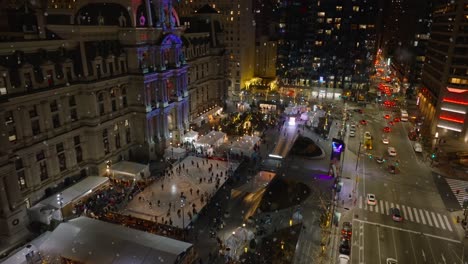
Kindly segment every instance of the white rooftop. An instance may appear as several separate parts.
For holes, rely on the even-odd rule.
[[[126,161],[121,161],[111,166],[111,170],[119,173],[133,176],[140,173],[148,167],[148,165],[143,164],[134,162]]]
[[[118,225],[105,222],[85,217],[80,217],[60,224],[40,247],[41,254],[47,258],[54,258],[59,256],[83,263],[94,263],[98,264],[107,263],[118,264],[122,263],[143,264],[175,263],[179,255],[191,247],[192,244],[157,235],[152,234]]]

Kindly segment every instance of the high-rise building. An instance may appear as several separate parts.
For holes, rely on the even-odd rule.
[[[255,43],[255,23],[253,13],[252,0],[241,0],[237,1],[225,0],[209,0],[204,2],[185,0],[178,3],[177,7],[183,15],[193,14],[195,9],[196,10],[208,3],[211,7],[220,11],[222,28],[224,32],[224,41],[228,58],[228,67],[227,71],[228,83],[227,82],[229,100],[238,101],[240,90],[245,87],[247,81],[251,80],[254,75]]]
[[[362,89],[368,86],[368,75],[377,50],[376,43],[376,29],[377,19],[380,14],[377,1],[368,1],[364,0],[351,2],[339,0],[331,1],[309,1],[294,0],[290,1],[283,1],[280,7],[279,30],[280,37],[278,50],[278,75],[282,78],[283,82],[295,85],[318,86],[333,88],[357,88]]]
[[[422,114],[431,122],[432,127],[431,131],[433,135],[437,133],[441,136],[446,136],[457,138],[464,143],[468,142],[468,117],[467,113],[468,109],[468,72],[466,68],[468,64],[467,51],[468,39],[467,35],[468,31],[467,19],[468,15],[467,3],[463,0],[458,0],[435,6],[432,18],[432,22],[430,38],[428,44],[425,63],[423,68],[422,83],[422,87],[418,98]]]
[[[384,12],[388,15],[385,20],[384,30],[382,32],[384,43],[381,48],[384,52],[384,56],[391,59],[391,65],[394,72],[400,81],[403,91],[406,92],[407,88],[412,89],[409,94],[413,94],[414,88],[420,84],[426,49],[430,30],[433,5],[433,0],[394,0],[387,1]]]
[[[8,2],[1,10],[8,12],[0,17],[1,38],[0,47],[0,146],[0,246],[12,245],[26,235],[28,220],[26,209],[43,198],[88,175],[103,175],[109,164],[124,159],[135,159],[141,162],[156,158],[168,145],[179,143],[184,131],[189,130],[188,67],[183,51],[182,31],[177,13],[169,0],[105,2],[70,0],[52,0],[39,2]]]

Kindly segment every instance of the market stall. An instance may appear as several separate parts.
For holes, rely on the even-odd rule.
[[[249,157],[253,156],[252,155],[255,151],[255,146],[260,143],[260,138],[256,136],[244,136],[239,139],[239,140],[234,142],[232,145],[230,149],[231,154],[243,155]]]
[[[30,218],[34,222],[40,222],[49,225],[52,219],[58,220],[59,221],[73,214],[74,205],[84,198],[101,188],[108,186],[109,180],[107,177],[89,176],[88,177],[57,194],[51,196],[41,201],[27,210]]]
[[[194,141],[194,146],[195,148],[199,148],[206,149],[212,147],[218,147],[222,144],[223,144],[226,139],[226,134],[222,132],[218,131],[210,131],[209,133],[205,135],[200,137],[195,143]]]
[[[192,143],[196,141],[198,139],[199,133],[196,131],[191,130],[191,131],[188,132],[184,134],[183,138],[183,142],[186,143]]]
[[[133,162],[127,161],[121,161],[111,166],[110,171],[112,179],[113,178],[126,179],[126,180],[130,179],[135,180],[141,180],[150,176],[149,166],[150,165]]]

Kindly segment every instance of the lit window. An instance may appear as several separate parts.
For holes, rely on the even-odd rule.
[[[342,11],[342,8],[344,7],[340,6],[336,6],[336,10],[338,11]]]
[[[359,6],[353,6],[353,11],[358,12],[359,10]]]
[[[324,17],[325,16],[325,12],[320,12],[316,14],[318,15],[316,16],[320,17]]]

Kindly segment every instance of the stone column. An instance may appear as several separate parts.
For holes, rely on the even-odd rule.
[[[80,52],[82,64],[83,69],[83,73],[84,77],[88,77],[89,76],[89,72],[87,62],[85,49],[84,45],[84,42],[81,38],[79,42],[80,46]]]
[[[149,0],[145,0],[146,11],[147,19],[147,23],[148,27],[152,27],[153,25],[151,10],[151,5]]]

